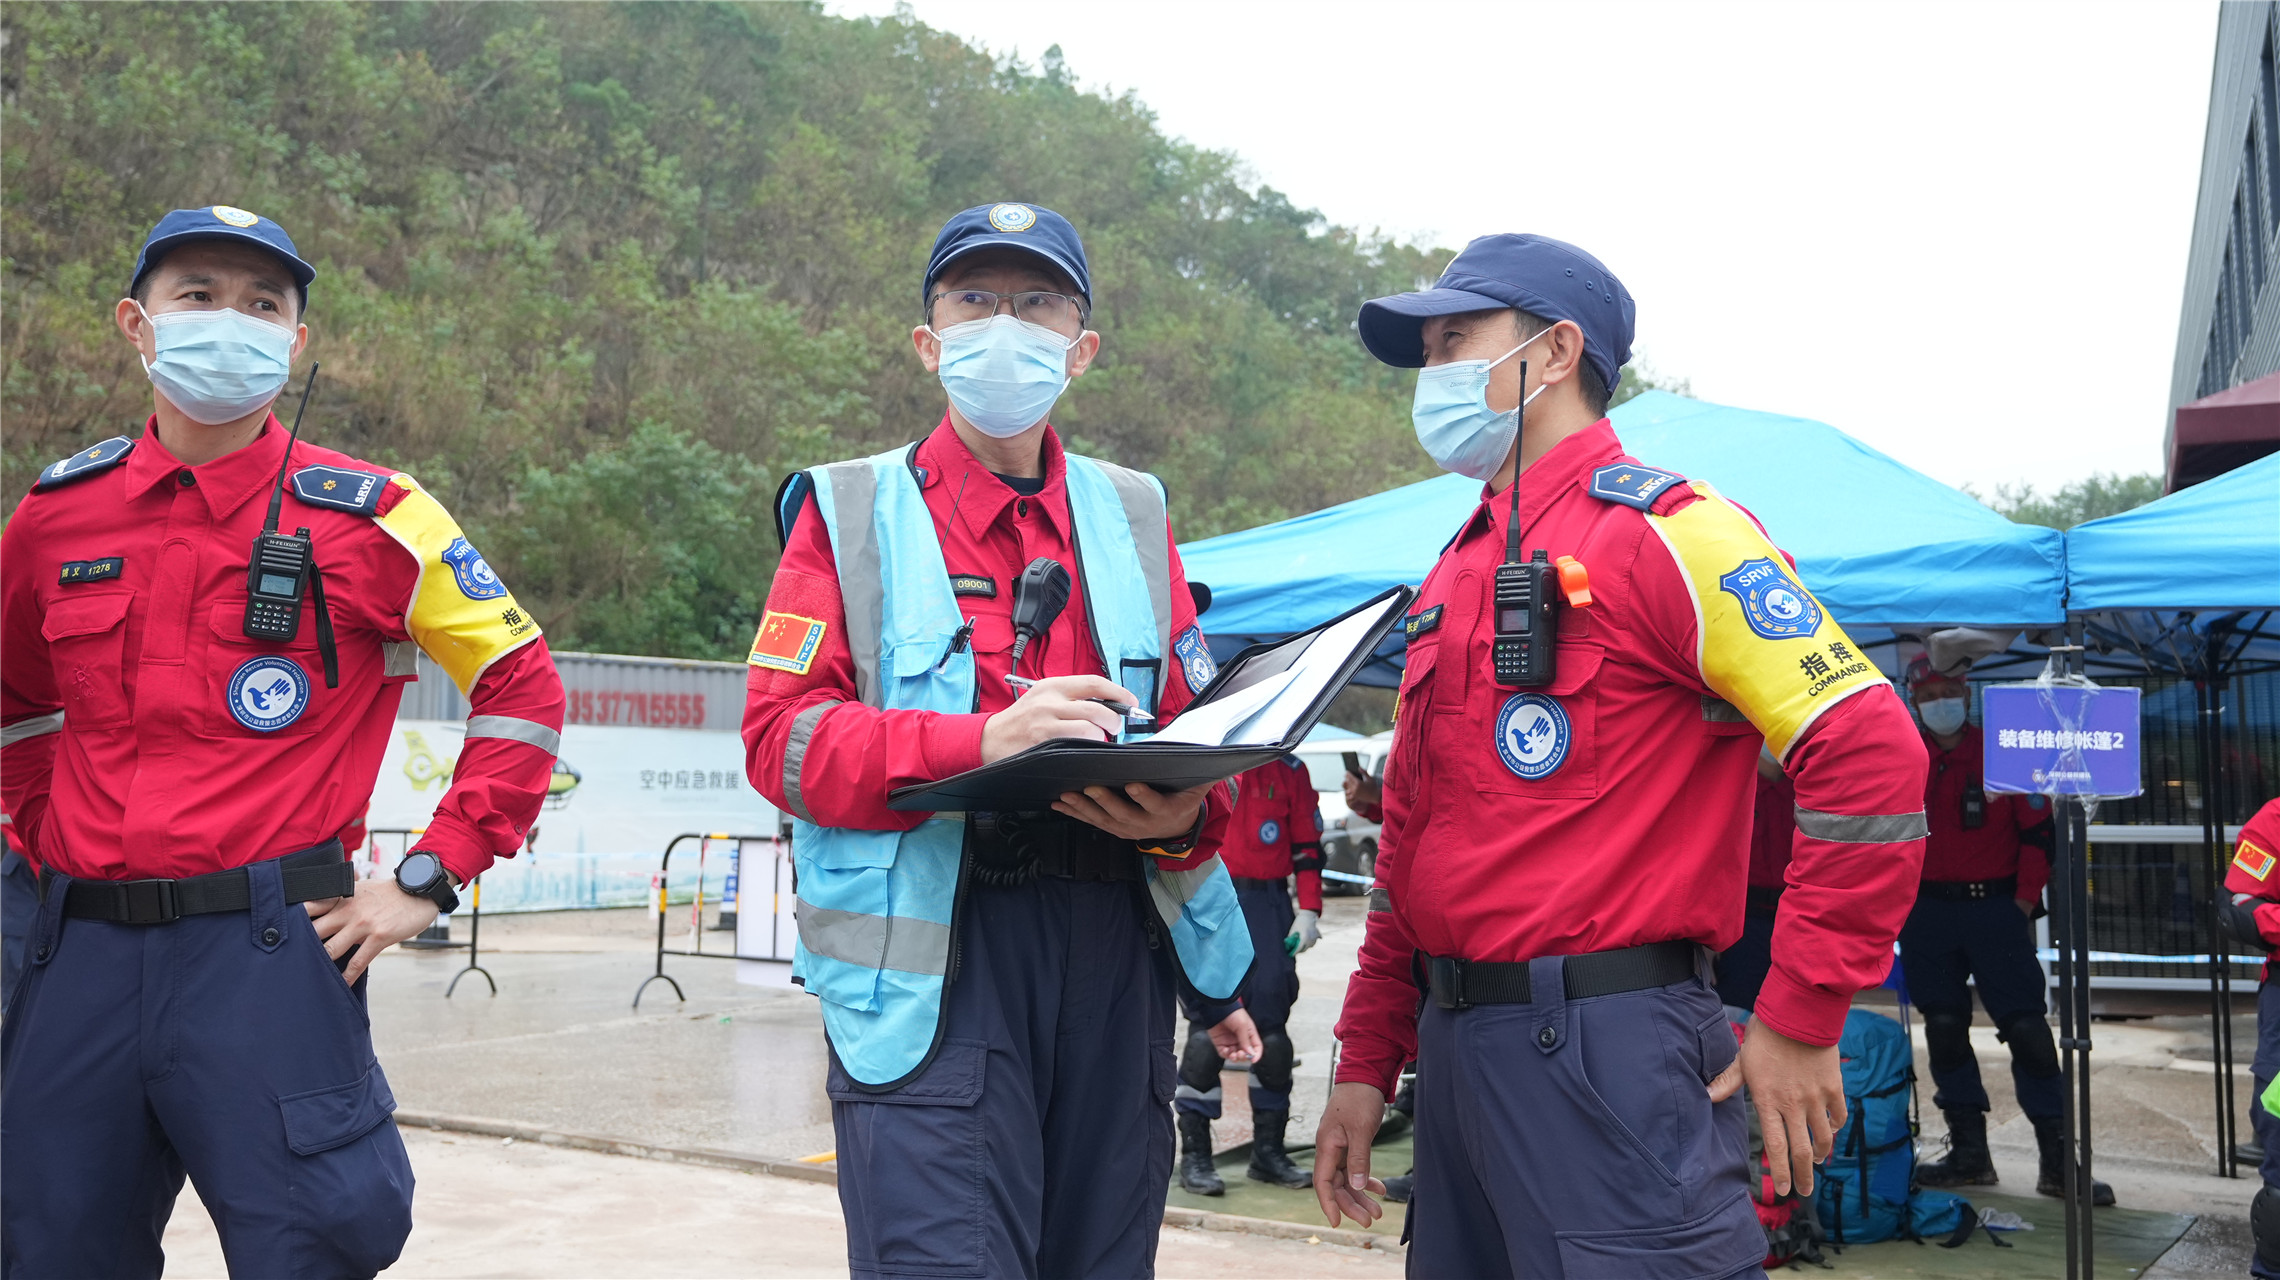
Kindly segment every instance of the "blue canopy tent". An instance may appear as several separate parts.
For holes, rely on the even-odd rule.
[[[1953,625],[2010,628],[2057,626],[2063,622],[2063,537],[2055,530],[2012,523],[1970,498],[1817,421],[1708,403],[1654,390],[1618,406],[1610,415],[1629,452],[1654,465],[1707,481],[1754,512],[1798,561],[1800,575],[1859,642],[1869,645],[1892,639],[1894,627],[1918,631]],[[1452,474],[1280,522],[1189,544],[1180,548],[1189,579],[1210,584],[1214,602],[1204,621],[1216,651],[1229,652],[1255,640],[1290,634],[1345,611],[1397,583],[1418,584],[1480,498],[1480,484]],[[1398,681],[1398,631],[1357,682],[1389,686]]]
[[[2237,1176],[2233,1156],[2236,1116],[2232,1089],[2230,1020],[2232,949],[2217,922],[2216,901],[2222,890],[2227,831],[2225,691],[2232,676],[2280,668],[2280,457],[2271,455],[2126,513],[2081,524],[2067,533],[2068,608],[2077,617],[2091,668],[2182,678],[2168,696],[2190,691],[2197,716],[2197,771],[2203,803],[2202,841],[2207,889],[2219,1174]]]

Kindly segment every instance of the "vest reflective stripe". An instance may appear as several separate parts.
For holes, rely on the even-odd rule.
[[[908,832],[831,828],[813,824],[802,796],[819,781],[802,776],[815,725],[832,704],[805,709],[795,719],[785,764],[786,800],[795,814],[793,848],[799,881],[794,976],[822,1000],[826,1029],[846,1071],[864,1085],[887,1087],[923,1067],[933,1051],[954,943],[953,923],[964,853],[964,815],[936,815]],[[833,546],[859,697],[873,708],[967,713],[976,707],[976,661],[970,646],[952,654],[951,643],[963,621],[931,514],[912,468],[914,447],[814,469],[814,499]],[[1154,707],[1160,695],[1172,621],[1168,525],[1161,488],[1152,477],[1069,455],[1067,471],[1080,588],[1096,642],[1112,673],[1147,675],[1149,687],[1131,687]],[[1251,948],[1229,876],[1215,857],[1200,868],[1170,873],[1145,858],[1151,896],[1193,985],[1212,999],[1231,995],[1252,962]]]

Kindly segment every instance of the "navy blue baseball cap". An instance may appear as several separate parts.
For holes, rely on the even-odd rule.
[[[969,208],[949,218],[937,236],[922,283],[921,302],[925,307],[937,278],[955,260],[980,249],[1003,246],[1025,251],[1041,258],[1068,276],[1089,305],[1092,298],[1086,254],[1075,229],[1062,215],[1041,207],[1022,203],[1003,202]]]
[[[154,227],[141,250],[128,291],[130,296],[170,250],[186,243],[211,240],[244,241],[271,252],[283,261],[299,289],[302,309],[306,309],[308,287],[316,275],[314,268],[300,258],[288,233],[274,221],[235,206],[218,205],[192,209],[180,209],[167,213]]]
[[[1572,321],[1585,337],[1585,356],[1610,392],[1617,386],[1620,370],[1630,359],[1635,319],[1634,300],[1619,280],[1599,261],[1578,247],[1540,235],[1499,234],[1477,238],[1453,259],[1431,289],[1371,300],[1362,306],[1356,323],[1364,345],[1382,362],[1396,367],[1419,368],[1425,364],[1421,328],[1425,318],[1482,310],[1516,308],[1551,322]]]

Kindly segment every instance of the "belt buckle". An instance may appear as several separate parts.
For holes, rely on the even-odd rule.
[[[1464,961],[1451,957],[1432,957],[1429,963],[1430,978],[1434,1000],[1437,1006],[1446,1010],[1459,1011],[1474,1007],[1464,998],[1463,985]]]
[[[166,879],[145,879],[124,882],[122,886],[126,915],[125,923],[143,925],[171,923],[181,918],[177,907],[174,881]]]

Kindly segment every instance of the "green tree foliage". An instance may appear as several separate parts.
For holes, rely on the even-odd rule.
[[[2126,476],[2110,473],[2096,473],[2083,480],[2063,485],[2048,495],[2039,494],[2031,483],[2000,484],[1990,499],[1967,486],[1965,491],[2014,522],[2044,526],[2064,530],[2084,522],[2134,509],[2163,495],[2163,480],[2157,472]]]
[[[1315,510],[1430,473],[1406,426],[1411,377],[1370,361],[1350,331],[1360,301],[1430,280],[1447,253],[1359,236],[1249,180],[1237,158],[1168,140],[1139,101],[1078,92],[1055,49],[1037,71],[993,59],[912,19],[838,20],[811,4],[18,4],[0,8],[0,282],[0,382],[6,498],[22,492],[39,463],[140,424],[151,393],[110,319],[144,232],[166,209],[228,202],[277,218],[320,270],[308,318],[323,374],[308,437],[416,475],[452,508],[561,646],[707,658],[739,656],[775,562],[769,498],[787,471],[916,439],[940,420],[942,392],[909,351],[924,260],[940,221],[959,208],[1013,198],[1069,214],[1092,252],[1103,357],[1055,413],[1073,447],[1162,474],[1184,539]]]

